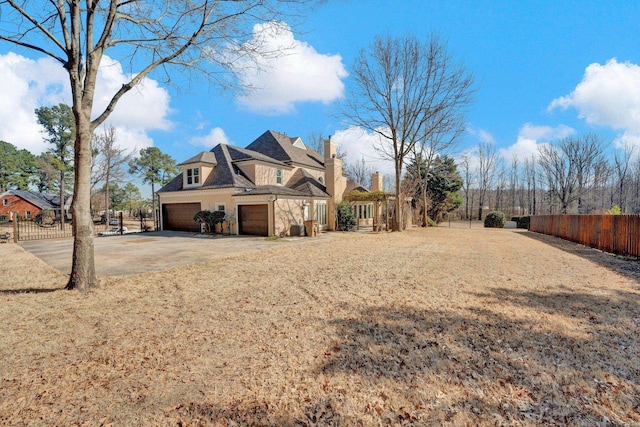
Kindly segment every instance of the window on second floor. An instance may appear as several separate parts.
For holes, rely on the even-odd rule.
[[[226,213],[226,205],[223,203],[220,203],[216,204],[216,209],[217,211],[221,211]]]
[[[283,183],[283,173],[282,169],[276,169],[276,184],[278,185],[282,185]]]
[[[187,183],[188,185],[195,184],[200,184],[199,168],[193,168],[191,169],[187,169]]]
[[[3,206],[8,206],[9,202],[9,200],[5,198],[4,200],[3,198]]]

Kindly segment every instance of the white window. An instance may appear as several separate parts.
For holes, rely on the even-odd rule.
[[[8,206],[9,202],[9,200],[5,198],[4,200],[3,198],[3,206]]]
[[[226,205],[223,203],[219,203],[217,204],[216,205],[216,211],[221,211],[226,213]]]
[[[283,183],[283,173],[282,169],[276,169],[276,184],[278,185],[282,185]]]
[[[315,206],[315,211],[316,209],[315,215],[316,213],[315,218],[319,225],[326,225],[327,223],[327,204],[325,203],[317,203]]]
[[[26,212],[25,210],[25,214],[26,218],[31,218],[31,211],[27,210]]]
[[[359,219],[368,219],[373,217],[373,206],[370,204],[366,205],[356,205],[355,207],[355,211],[354,215]]]
[[[188,185],[195,184],[199,184],[200,180],[199,173],[199,168],[193,168],[191,169],[187,169],[187,183]]]

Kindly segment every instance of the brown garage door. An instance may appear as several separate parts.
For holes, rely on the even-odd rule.
[[[261,205],[242,205],[238,206],[239,216],[240,234],[249,235],[268,236],[268,204],[263,204]]]
[[[163,230],[188,231],[200,231],[200,224],[195,222],[193,218],[196,213],[201,210],[201,203],[178,203],[174,204],[162,204],[163,226]]]

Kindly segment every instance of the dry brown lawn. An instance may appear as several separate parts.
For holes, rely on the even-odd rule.
[[[468,425],[640,425],[640,262],[621,260],[581,246],[525,232],[456,228],[434,228],[390,234],[339,234],[302,245],[276,242],[266,251],[152,273],[102,278],[100,289],[86,296],[66,291],[46,291],[63,287],[66,279],[14,244],[1,244],[0,425],[267,425],[271,426]]]

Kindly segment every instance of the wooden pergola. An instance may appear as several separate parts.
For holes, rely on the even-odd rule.
[[[357,190],[353,190],[346,195],[345,200],[351,203],[356,202],[372,202],[374,207],[374,220],[373,225],[374,231],[379,231],[380,227],[377,223],[379,216],[380,203],[385,202],[387,208],[386,211],[386,222],[385,220],[386,231],[388,231],[389,223],[389,216],[388,199],[394,196],[383,191],[367,192]]]

